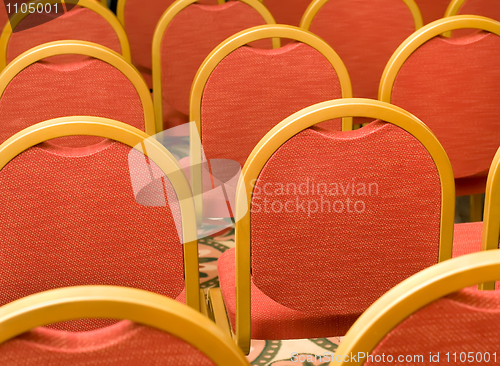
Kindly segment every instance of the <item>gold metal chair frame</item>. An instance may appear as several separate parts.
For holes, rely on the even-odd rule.
[[[392,91],[396,78],[402,66],[415,50],[431,39],[440,35],[449,37],[452,30],[462,29],[467,28],[480,29],[500,36],[500,23],[494,20],[484,17],[472,15],[457,15],[437,20],[425,26],[417,31],[405,40],[398,48],[391,57],[384,70],[379,87],[379,100],[390,103]],[[471,221],[481,221],[482,207],[482,194],[471,195]]]
[[[452,0],[448,6],[445,13],[444,18],[457,15],[460,10],[467,0]]]
[[[95,318],[129,320],[164,331],[185,341],[203,353],[217,365],[222,366],[245,366],[249,365],[242,353],[227,335],[223,332],[209,319],[190,308],[172,299],[147,291],[129,288],[112,286],[77,286],[46,291],[23,298],[0,307],[0,343],[1,343],[37,327],[59,322],[76,319]]]
[[[196,130],[191,131],[191,159],[201,159],[201,148],[198,138],[202,141],[201,124],[201,106],[204,89],[210,76],[219,63],[233,51],[253,41],[272,38],[273,46],[279,47],[280,38],[286,38],[305,43],[319,52],[326,58],[336,72],[340,83],[342,98],[352,98],[352,89],[348,72],[344,64],[336,52],[324,41],[312,33],[294,26],[273,24],[253,27],[233,35],[218,46],[209,54],[199,69],[192,85],[190,97],[190,120],[195,122]],[[193,178],[192,183],[198,215],[201,215],[202,195],[197,193],[202,192],[201,179],[201,169],[195,169],[190,173]],[[342,130],[352,130],[352,117],[342,118]],[[199,160],[197,165],[193,163],[192,167],[201,166]]]
[[[131,62],[130,48],[127,36],[124,29],[113,13],[109,9],[98,2],[90,0],[61,0],[64,3],[76,4],[81,7],[89,9],[95,12],[105,19],[113,28],[118,38],[120,45],[121,53],[127,62]],[[7,63],[7,52],[8,44],[12,35],[13,31],[22,20],[30,14],[20,12],[15,14],[5,26],[3,29],[0,39],[0,71],[6,67]],[[34,0],[29,3],[38,4],[54,4],[59,2],[60,0]],[[106,0],[102,0],[104,4]]]
[[[161,77],[161,45],[165,31],[173,19],[183,10],[189,6],[197,2],[196,0],[177,0],[165,11],[157,25],[154,33],[152,47],[152,78],[154,94],[153,95],[155,111],[155,115],[157,124],[157,130],[161,131],[163,128],[162,82]],[[261,2],[257,0],[237,0],[251,7],[259,13],[266,23],[271,24],[275,24],[274,18]],[[225,0],[218,0],[219,4],[224,4]],[[279,47],[279,44],[274,44],[274,46]]]
[[[151,159],[163,172],[169,179],[175,192],[180,197],[192,197],[189,183],[184,174],[178,174],[182,169],[172,154],[153,138],[141,130],[121,122],[99,117],[79,116],[72,116],[53,119],[33,125],[15,134],[0,145],[0,170],[19,154],[31,147],[47,140],[70,135],[85,135],[101,137],[117,141],[136,149]],[[200,296],[199,281],[198,254],[197,236],[194,205],[192,200],[184,199],[179,201],[181,215],[183,243],[186,302],[188,306],[200,311],[200,305],[205,303],[205,298]]]
[[[76,54],[83,55],[95,58],[107,63],[119,70],[132,83],[138,94],[142,104],[144,113],[145,132],[149,135],[153,135],[156,133],[154,115],[154,109],[149,90],[144,80],[138,71],[125,59],[117,53],[103,46],[90,42],[74,40],[76,41],[56,41],[40,45],[25,52],[12,61],[0,74],[0,99],[10,82],[24,69],[30,65],[47,57],[65,54]]]
[[[309,30],[312,23],[315,17],[320,10],[329,0],[313,0],[308,7],[305,12],[301,20],[300,24],[300,28],[307,30]],[[423,21],[421,13],[419,8],[415,1],[416,0],[401,0],[406,4],[410,11],[414,20],[415,26],[416,31],[423,26]]]
[[[491,251],[469,254],[435,265],[416,274],[396,286],[380,298],[368,309],[362,315],[350,329],[336,351],[336,355],[348,355],[360,352],[370,353],[389,332],[411,315],[418,310],[438,299],[461,289],[481,283],[500,279],[500,249]],[[339,365],[347,365],[351,366],[362,365],[366,360],[348,360],[347,362],[338,360],[330,363],[330,366]]]
[[[454,224],[455,195],[453,174],[450,162],[442,146],[427,126],[409,112],[388,103],[368,99],[356,98],[350,99],[339,99],[316,104],[300,111],[292,115],[277,125],[265,136],[261,140],[251,153],[245,164],[237,187],[236,204],[237,215],[241,218],[235,225],[236,259],[236,331],[235,340],[245,353],[249,352],[251,333],[251,301],[250,297],[251,281],[251,241],[250,234],[251,230],[250,211],[254,184],[265,165],[275,152],[279,148],[288,140],[300,132],[316,124],[329,120],[348,116],[365,117],[389,122],[405,130],[422,143],[431,156],[439,173],[441,184],[441,213],[439,251],[439,262],[452,258],[452,248]],[[211,290],[210,295],[216,319],[224,311],[216,308],[223,308],[224,304],[219,290]],[[227,330],[227,319],[222,318],[219,324]]]

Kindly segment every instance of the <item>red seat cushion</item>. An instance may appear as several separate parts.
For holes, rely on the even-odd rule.
[[[455,224],[454,228],[453,251],[453,257],[456,257],[464,255],[481,251],[481,240],[483,224],[482,222],[476,222],[472,223],[467,223]]]

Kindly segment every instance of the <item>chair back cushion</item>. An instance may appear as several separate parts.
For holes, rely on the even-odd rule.
[[[37,328],[0,345],[0,361],[1,365],[18,366],[32,364],[61,366],[74,364],[103,366],[116,365],[134,366],[139,365],[158,365],[175,366],[179,365],[198,366],[216,366],[211,360],[197,349],[179,338],[160,330],[126,321],[122,321],[110,327],[83,333],[74,333],[44,328]]]
[[[378,364],[375,360],[385,354],[386,359],[391,355],[395,361],[399,355],[420,355],[424,359],[408,362],[397,362],[402,365],[429,364],[438,363],[442,365],[453,365],[467,362],[475,365],[482,364],[497,364],[499,356],[497,350],[500,339],[499,329],[500,325],[500,291],[480,291],[476,289],[464,289],[431,303],[410,316],[388,333],[370,354],[374,357],[363,365],[373,365]]]
[[[0,305],[39,292],[56,288],[81,285],[112,285],[139,288],[174,298],[179,297],[184,290],[183,248],[180,236],[179,210],[172,187],[166,178],[158,174],[159,168],[146,160],[145,156],[121,143],[105,140],[97,145],[83,148],[62,148],[46,142],[24,151],[8,163],[0,172],[0,209],[2,213],[0,244]],[[100,321],[78,321],[59,326],[61,330],[89,330],[103,325]],[[141,185],[141,181],[151,181],[150,174],[156,177],[156,187]],[[146,187],[140,192],[137,187]],[[145,163],[150,169],[144,169]],[[168,195],[168,204],[164,192]]]
[[[302,16],[311,2],[310,0],[264,0],[263,2],[266,7],[272,14],[277,24],[286,24],[295,26],[299,26]]]
[[[486,32],[476,32],[463,37],[449,39],[438,37],[431,39],[416,50],[401,67],[394,84],[391,99],[392,103],[407,110],[422,120],[432,131],[443,146],[451,162],[456,179],[487,172],[496,151],[500,145],[500,102],[500,70],[497,66],[500,62],[500,37]]]
[[[414,19],[409,9],[402,0],[379,0],[375,1],[355,0],[329,0],[319,11],[311,23],[310,30],[326,41],[339,55],[344,62],[351,78],[354,97],[377,99],[378,87],[384,68],[392,54],[403,41],[415,31]]]
[[[54,118],[74,115],[83,116],[87,115],[114,119],[131,125],[144,131],[145,127],[143,106],[135,87],[123,73],[109,64],[98,59],[86,58],[78,62],[68,63],[53,63],[42,61],[30,65],[14,77],[5,90],[0,99],[0,114],[2,118],[2,124],[0,128],[0,143],[25,128],[37,123]],[[58,144],[65,146],[84,146],[102,141],[101,138],[89,136],[76,136],[58,139]]]
[[[312,104],[342,97],[338,77],[333,67],[321,53],[306,44],[294,42],[279,49],[269,50],[253,48],[245,46],[234,51],[222,60],[212,73],[203,92],[201,111],[202,142],[206,156],[210,159],[231,159],[237,161],[243,166],[248,156],[263,136],[277,124],[290,115]],[[341,121],[332,122],[332,128],[341,130]]]
[[[458,11],[456,15],[478,15],[490,18],[500,22],[500,2],[496,1],[480,0],[467,0]],[[474,30],[468,29],[460,29],[452,32],[453,37],[466,35],[474,32]]]
[[[291,138],[275,152],[267,162],[256,181],[251,206],[251,246],[252,274],[255,285],[270,298],[289,308],[304,312],[328,315],[345,315],[347,319],[360,314],[379,297],[398,283],[425,268],[437,263],[440,237],[441,184],[437,168],[428,152],[419,141],[402,129],[391,124],[376,121],[361,129],[346,132],[328,131],[317,127],[305,130]]]
[[[419,8],[423,19],[424,25],[439,19],[444,16],[448,6],[451,0],[415,0],[415,1]]]

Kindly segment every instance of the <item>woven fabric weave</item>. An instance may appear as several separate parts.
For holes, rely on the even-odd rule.
[[[404,2],[400,0],[379,0],[375,1],[355,0],[329,0],[317,13],[309,29],[326,41],[339,55],[345,64],[349,73],[353,88],[353,97],[378,99],[378,88],[383,71],[392,54],[403,41],[415,31],[414,21],[410,11]]]
[[[146,7],[144,0],[126,0],[124,15],[125,28],[130,44],[133,63],[139,70],[145,78],[151,89],[152,49],[152,42],[155,29],[160,19],[169,6],[175,1],[173,0],[149,0]],[[217,0],[198,0],[196,3],[217,5]]]
[[[220,62],[209,78],[203,94],[201,114],[202,140],[205,154],[210,159],[231,159],[237,161],[243,166],[249,154],[264,135],[277,124],[290,115],[313,104],[341,97],[340,84],[336,73],[332,66],[322,54],[305,44],[294,42],[279,49],[267,50],[245,47],[237,49]],[[330,128],[340,130],[341,126],[340,120],[332,121]]]
[[[428,125],[443,146],[451,162],[456,179],[486,173],[499,146],[500,134],[500,103],[500,70],[498,66],[500,59],[500,36],[483,32],[478,32],[467,36],[454,39],[434,38],[417,49],[402,66],[395,81],[392,94],[392,103],[407,110],[417,116]]]
[[[78,149],[65,149],[46,143],[29,149],[17,156],[0,171],[0,202],[2,215],[1,226],[3,234],[0,238],[0,306],[7,303],[34,293],[56,288],[80,285],[112,285],[139,288],[182,300],[184,296],[183,248],[174,218],[180,216],[177,205],[143,205],[137,202],[131,182],[130,174],[133,170],[137,180],[137,169],[129,164],[128,155],[132,148],[117,142],[104,141],[92,149],[88,148],[77,154]],[[110,323],[81,321],[60,326],[67,330],[88,330]],[[171,185],[163,178],[165,192],[173,191]]]
[[[231,1],[222,5],[212,6],[193,4],[187,7],[177,14],[164,33],[161,52],[162,68],[162,96],[165,102],[181,113],[189,115],[189,94],[196,73],[205,59],[216,46],[234,34],[251,27],[266,24],[263,18],[254,8],[240,1]],[[259,45],[270,48],[272,42],[265,40],[259,42]]]
[[[12,366],[37,366],[41,365],[62,366],[70,365],[79,366],[87,365],[106,366],[114,365],[147,366],[159,365],[174,366],[182,365],[193,366],[215,366],[215,364],[197,349],[189,344],[174,336],[156,329],[126,321],[122,321],[112,326],[94,331],[82,333],[74,333],[43,328],[37,328],[0,345],[0,364]]]
[[[125,123],[144,131],[144,113],[142,103],[136,90],[128,78],[108,63],[95,59],[88,58],[77,63],[65,64],[58,64],[39,62],[30,65],[14,77],[4,92],[0,100],[0,113],[2,121],[0,129],[0,143],[4,141],[19,131],[36,123],[54,118],[74,115],[81,116],[93,116],[111,118]],[[102,138],[87,136],[74,136],[58,139],[57,145],[74,147],[84,146],[102,141]]]
[[[30,23],[34,23],[37,26],[13,33],[9,41],[7,49],[7,61],[9,62],[22,53],[36,46],[49,42],[63,40],[80,40],[87,41],[99,44],[121,53],[121,48],[117,34],[111,25],[101,16],[97,13],[89,9],[79,7],[75,7],[66,14],[53,17],[45,12],[41,14],[35,13],[27,16],[17,27],[28,28]],[[52,19],[43,24],[40,18],[42,17],[47,20]],[[58,3],[58,12],[62,11],[61,3]]]
[[[264,0],[264,4],[273,16],[277,24],[284,24],[293,25],[299,27],[302,16],[306,10],[309,5],[311,1],[307,0]]]
[[[433,302],[410,316],[384,337],[371,354],[373,357],[385,355],[386,359],[392,355],[396,361],[399,355],[423,355],[423,362],[407,361],[397,362],[398,365],[435,365],[439,359],[439,365],[456,365],[461,363],[480,364],[498,364],[498,345],[500,341],[500,334],[498,330],[500,326],[500,291],[481,291],[469,289],[464,289]],[[464,355],[466,360],[470,352],[474,355],[473,361],[464,361]],[[374,361],[364,362],[364,365],[375,365],[380,363]],[[490,355],[489,361],[485,363],[486,352]],[[430,359],[430,355],[434,356],[434,363]],[[495,358],[492,353],[497,353]],[[482,356],[480,360],[478,353]]]
[[[424,25],[439,19],[443,17],[450,2],[449,0],[415,0],[415,1],[419,8],[423,19]]]
[[[453,251],[453,257],[456,257],[481,251],[481,242],[483,223],[481,222],[474,222],[472,223],[465,223],[455,224],[454,228]]]

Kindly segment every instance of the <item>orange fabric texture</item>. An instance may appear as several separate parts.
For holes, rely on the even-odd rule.
[[[255,9],[240,1],[231,1],[222,5],[214,6],[194,4],[187,7],[177,14],[169,25],[164,34],[161,47],[162,75],[162,93],[164,109],[168,114],[168,105],[185,115],[189,115],[189,95],[194,78],[200,66],[213,49],[223,41],[234,34],[245,29],[266,24],[263,18]],[[259,44],[272,46],[269,41],[263,41]],[[164,114],[164,121],[168,116]]]
[[[310,0],[263,0],[263,2],[266,7],[272,14],[277,24],[287,24],[295,26],[299,26],[302,16],[311,2]]]
[[[386,360],[390,355],[396,360],[399,355],[423,355],[423,362],[397,362],[398,365],[451,365],[463,363],[464,355],[466,359],[469,352],[474,356],[470,364],[498,364],[498,345],[500,341],[500,334],[498,330],[500,326],[500,291],[481,291],[470,289],[464,289],[433,302],[410,316],[401,323],[387,335],[370,354],[374,357],[385,354]],[[371,360],[363,365],[375,365],[380,363]],[[487,352],[490,356],[489,362],[485,362],[484,357]],[[434,363],[430,359],[430,355],[434,355]],[[496,351],[496,360],[493,355]],[[483,357],[479,359],[478,353]]]
[[[79,62],[64,64],[47,63],[43,61],[32,64],[16,75],[7,87],[0,99],[0,114],[2,118],[2,125],[0,129],[0,143],[25,128],[39,122],[54,118],[75,115],[83,115],[111,118],[128,124],[144,131],[144,113],[142,104],[136,89],[122,73],[107,63],[96,59],[87,58]],[[59,139],[57,143],[66,146],[83,146],[102,141],[102,138],[87,136],[72,136]]]
[[[175,366],[179,365],[196,366],[215,366],[215,364],[198,350],[189,344],[174,336],[156,329],[126,321],[122,321],[114,325],[103,329],[82,333],[73,333],[44,328],[37,328],[31,331],[0,345],[0,364],[12,366],[57,365],[93,365],[104,366],[114,365],[147,366],[160,365]]]
[[[438,173],[432,158],[418,141],[406,132],[390,124],[375,122],[366,127],[348,132],[329,131],[321,129],[308,129],[293,137],[277,150],[266,164],[255,184],[251,210],[251,234],[252,278],[255,288],[262,293],[255,301],[266,303],[276,302],[289,313],[303,314],[301,321],[323,322],[330,327],[321,334],[316,334],[312,325],[306,334],[287,329],[289,318],[278,318],[283,312],[274,313],[271,306],[260,309],[252,308],[252,321],[261,322],[251,328],[263,339],[283,339],[265,337],[266,328],[276,336],[281,332],[288,336],[292,333],[296,338],[335,336],[343,335],[358,316],[379,297],[398,283],[425,268],[437,263],[440,231],[441,185]],[[228,310],[234,305],[228,305],[234,288],[225,286],[224,280],[235,274],[223,274],[224,268],[219,268],[221,286]],[[281,320],[287,326],[276,326]]]
[[[313,104],[341,97],[340,84],[336,73],[332,66],[322,54],[305,44],[294,42],[279,49],[267,50],[248,47],[241,47],[230,54],[215,68],[208,81],[203,94],[201,112],[202,142],[206,156],[210,159],[231,159],[237,161],[243,166],[249,154],[262,137],[277,124],[290,115]],[[331,128],[341,130],[340,120],[331,122]]]
[[[402,66],[395,81],[392,94],[392,103],[409,111],[426,123],[442,144],[451,162],[456,179],[477,175],[485,175],[489,168],[494,155],[500,144],[500,103],[500,70],[498,66],[500,59],[500,36],[483,32],[477,32],[470,35],[454,39],[434,38],[417,49]]]
[[[354,97],[378,99],[378,88],[383,71],[392,54],[403,41],[415,31],[415,24],[410,11],[402,0],[379,0],[375,1],[355,0],[329,0],[318,12],[312,22],[310,30],[326,41],[339,55],[345,64],[351,78]]]
[[[139,288],[182,300],[184,287],[183,250],[175,221],[180,216],[178,206],[166,204],[164,195],[144,197],[138,191],[136,195],[132,187],[131,173],[137,183],[141,178],[137,159],[131,163],[128,158],[131,148],[120,143],[107,140],[91,148],[71,149],[59,147],[46,143],[30,148],[13,159],[0,172],[0,194],[3,198],[0,203],[3,216],[2,231],[9,234],[0,236],[0,296],[0,306],[7,303],[34,293],[56,288],[80,285],[112,285]],[[109,323],[81,321],[64,324],[59,328],[70,330],[88,330]],[[168,192],[173,192],[169,183],[163,178],[164,189]],[[144,179],[149,180],[149,174]]]
[[[481,251],[481,240],[483,224],[482,222],[474,222],[472,223],[465,223],[455,224],[454,228],[453,251],[453,257],[456,257]]]
[[[465,15],[467,14],[478,15],[494,19],[495,20],[500,21],[500,2],[496,1],[484,0],[467,0],[458,11],[457,15]],[[462,36],[474,32],[474,30],[468,29],[462,29],[451,32],[453,36]]]
[[[443,17],[451,0],[415,0],[421,12],[424,24],[427,24]]]
[[[115,31],[105,18],[93,11],[85,8],[76,7],[67,13],[42,24],[41,17],[44,19],[51,19],[50,13],[44,13],[40,14],[36,13],[29,15],[17,26],[21,29],[29,26],[32,23],[36,24],[36,27],[25,29],[19,32],[14,32],[11,37],[7,49],[7,61],[9,62],[22,53],[36,46],[49,42],[63,40],[80,40],[87,41],[99,44],[121,53],[121,49],[119,41]],[[59,2],[58,7],[60,13],[61,5]]]
[[[175,0],[148,0],[146,7],[144,0],[126,0],[124,14],[125,29],[130,43],[133,64],[138,68],[145,78],[150,88],[152,87],[151,82],[152,54],[152,42],[155,29],[158,22],[163,14]],[[216,4],[217,0],[199,0],[198,3],[207,4]]]

